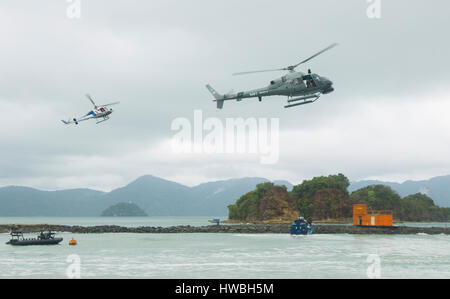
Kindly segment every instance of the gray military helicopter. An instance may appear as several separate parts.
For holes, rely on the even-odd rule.
[[[318,100],[321,95],[330,93],[334,91],[333,82],[327,78],[313,73],[309,69],[307,74],[294,70],[299,66],[305,63],[338,45],[336,42],[326,48],[298,64],[279,69],[264,70],[256,71],[234,73],[233,75],[240,75],[276,71],[289,71],[289,73],[275,80],[271,81],[269,86],[253,90],[236,93],[220,94],[216,91],[208,84],[206,87],[213,94],[218,109],[223,109],[224,101],[233,100],[241,101],[246,98],[252,98],[257,97],[261,102],[263,97],[272,96],[288,96],[286,108],[313,103]]]

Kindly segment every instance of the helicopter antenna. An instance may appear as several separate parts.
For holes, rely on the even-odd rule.
[[[331,45],[324,49],[319,52],[308,58],[295,65],[293,65],[286,67],[278,69],[262,70],[258,71],[254,71],[244,72],[234,73],[233,76],[240,75],[250,74],[257,73],[267,72],[278,71],[287,71],[294,72],[295,68],[296,68],[300,65],[305,63],[320,55],[325,52],[337,46],[338,44],[339,43],[335,43]]]

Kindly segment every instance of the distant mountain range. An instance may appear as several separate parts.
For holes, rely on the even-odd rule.
[[[139,178],[124,187],[116,189],[110,192],[104,192],[87,189],[64,190],[58,191],[43,191],[31,188],[11,186],[0,188],[0,216],[53,216],[64,217],[99,216],[106,208],[121,202],[131,202],[136,204],[144,210],[151,216],[223,216],[228,214],[227,206],[234,203],[239,197],[255,188],[257,184],[270,181],[263,178],[244,178],[205,183],[194,187],[190,187],[150,175],[146,175]],[[289,190],[293,185],[285,181],[275,181],[276,184],[284,184]]]
[[[204,183],[194,187],[190,187],[150,175],[139,178],[124,187],[116,189],[110,192],[104,192],[87,189],[80,189],[53,191],[43,191],[31,188],[11,186],[0,188],[0,216],[53,216],[64,217],[99,216],[106,208],[121,202],[131,202],[136,204],[144,210],[151,216],[223,216],[228,215],[227,206],[235,203],[238,198],[250,191],[254,190],[257,184],[270,181],[263,178],[243,178]],[[450,176],[432,178],[426,181],[408,181],[402,184],[377,181],[364,181],[352,183],[349,189],[350,192],[369,185],[378,184],[388,185],[403,196],[420,192],[428,194],[434,200],[437,205],[444,207],[450,207]],[[294,185],[286,181],[274,181],[276,185],[285,185],[290,191]]]

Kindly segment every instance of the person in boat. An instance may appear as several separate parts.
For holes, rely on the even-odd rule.
[[[302,225],[301,224],[305,223],[305,221],[303,217],[301,216],[294,222],[298,225]]]

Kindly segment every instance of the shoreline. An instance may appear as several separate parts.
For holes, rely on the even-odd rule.
[[[158,234],[189,233],[237,233],[260,234],[268,233],[277,234],[290,234],[290,225],[282,224],[266,223],[268,224],[252,224],[228,225],[190,226],[152,227],[124,227],[112,225],[90,226],[76,226],[60,225],[38,224],[27,224],[23,225],[17,224],[8,224],[0,225],[0,233],[9,233],[12,227],[24,233],[38,233],[42,231],[50,230],[56,232],[64,232],[85,234],[124,233],[141,233]],[[369,227],[343,226],[320,224],[315,224],[313,234],[345,234],[366,235],[370,234],[395,235],[427,234],[432,235],[441,234],[450,235],[450,228],[438,227],[412,227],[404,226],[382,227]]]

